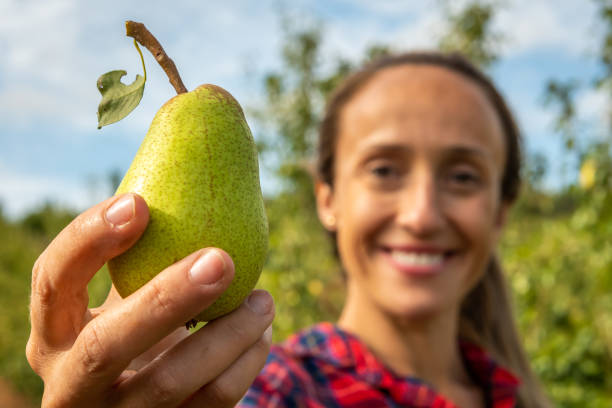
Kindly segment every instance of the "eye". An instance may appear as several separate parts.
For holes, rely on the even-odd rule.
[[[476,188],[481,184],[481,178],[479,174],[475,171],[467,169],[456,169],[458,170],[451,171],[449,177],[449,182],[452,187],[463,189]]]
[[[371,174],[372,174],[377,177],[382,178],[386,178],[394,175],[398,172],[391,165],[385,164],[374,165],[370,170]]]
[[[464,184],[468,183],[477,182],[478,180],[477,176],[470,172],[462,171],[458,172],[454,172],[452,176],[453,180],[459,183]]]
[[[378,189],[389,190],[397,188],[402,182],[404,171],[402,164],[394,160],[386,159],[375,159],[365,165],[364,179],[370,187]]]

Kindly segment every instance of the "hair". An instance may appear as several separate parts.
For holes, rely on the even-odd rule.
[[[404,65],[427,65],[446,68],[467,78],[478,85],[492,105],[501,123],[505,139],[506,153],[505,168],[502,176],[500,192],[502,202],[513,203],[518,195],[521,183],[521,136],[512,114],[506,103],[489,78],[464,57],[458,53],[446,54],[438,52],[411,52],[402,54],[385,56],[371,63],[349,76],[332,94],[328,101],[323,119],[320,126],[316,168],[316,178],[334,188],[334,161],[339,129],[340,118],[343,108],[362,87],[377,73],[386,68]],[[518,406],[526,408],[546,407],[551,406],[540,384],[530,367],[524,350],[519,339],[506,280],[496,256],[493,253],[484,276],[466,296],[461,305],[459,328],[459,335],[484,347],[500,363],[507,367],[520,378],[522,383],[518,393]],[[335,232],[331,234],[337,256],[338,252]]]

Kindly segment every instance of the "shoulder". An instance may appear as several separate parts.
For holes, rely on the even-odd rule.
[[[466,339],[461,339],[459,343],[465,366],[473,379],[486,394],[488,400],[492,401],[492,406],[514,406],[517,400],[518,394],[518,389],[521,384],[521,380],[507,368],[494,359],[486,349],[477,344]]]
[[[273,345],[265,365],[241,402],[239,406],[244,407],[267,406],[271,407],[312,406],[320,393],[321,385],[325,382],[322,378],[332,365],[327,356],[329,354],[328,341],[335,331],[335,326],[329,323],[320,323],[293,335],[281,344]]]
[[[275,345],[271,349],[269,356],[264,367],[251,386],[243,399],[240,406],[249,407],[261,406],[280,407],[291,406],[290,401],[300,398],[303,393],[304,388],[309,381],[309,376],[307,371],[303,367],[300,361],[294,357],[279,345]]]

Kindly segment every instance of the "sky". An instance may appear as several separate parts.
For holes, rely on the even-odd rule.
[[[320,24],[323,30],[322,62],[332,62],[340,57],[357,62],[371,44],[387,44],[397,51],[433,48],[447,24],[439,0],[404,1],[400,0],[226,0],[222,2],[191,0],[132,2],[113,0],[90,2],[75,0],[0,0],[0,195],[3,214],[17,218],[49,201],[80,211],[111,195],[106,176],[114,170],[126,171],[156,111],[175,94],[164,73],[147,51],[143,49],[148,78],[142,102],[125,120],[98,130],[96,112],[101,97],[96,88],[96,79],[103,73],[116,69],[126,69],[125,83],[129,83],[143,70],[131,39],[125,37],[124,20],[142,21],[154,33],[178,67],[186,87],[192,89],[203,83],[213,83],[228,89],[246,108],[261,103],[261,80],[266,72],[282,69],[281,50],[284,34],[280,14],[292,15],[296,24]],[[514,111],[524,135],[526,150],[543,154],[553,166],[545,182],[552,188],[563,183],[558,164],[562,152],[553,128],[554,112],[543,105],[544,88],[549,79],[565,80],[575,78],[585,84],[598,74],[597,49],[603,34],[594,2],[589,0],[500,0],[501,6],[493,21],[493,29],[502,35],[501,57],[490,73]],[[601,123],[608,98],[584,86],[577,96],[578,114],[586,122]],[[278,185],[265,174],[262,180],[263,193],[272,193]],[[460,7],[465,1],[455,0],[452,7]]]

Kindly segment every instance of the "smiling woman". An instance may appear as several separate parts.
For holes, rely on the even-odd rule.
[[[404,319],[433,315],[434,311],[448,310],[466,294],[480,277],[497,238],[506,209],[499,197],[499,182],[503,169],[503,137],[497,116],[475,84],[465,81],[447,69],[427,66],[399,66],[385,69],[363,87],[345,107],[341,116],[334,169],[334,186],[319,184],[319,209],[325,215],[332,212],[337,220],[338,246],[345,267],[350,276],[346,312],[356,317],[378,309],[369,300],[377,298],[380,305]],[[456,155],[457,150],[477,153]],[[430,261],[427,265],[412,260]]]
[[[526,360],[516,332],[503,277],[494,253],[509,210],[519,188],[519,135],[510,112],[490,81],[462,57],[430,53],[412,53],[385,58],[352,75],[332,96],[321,128],[316,193],[319,218],[333,238],[347,278],[347,298],[338,324],[317,324],[273,348],[266,366],[245,397],[242,406],[347,406],[492,407],[544,407],[548,404]]]

